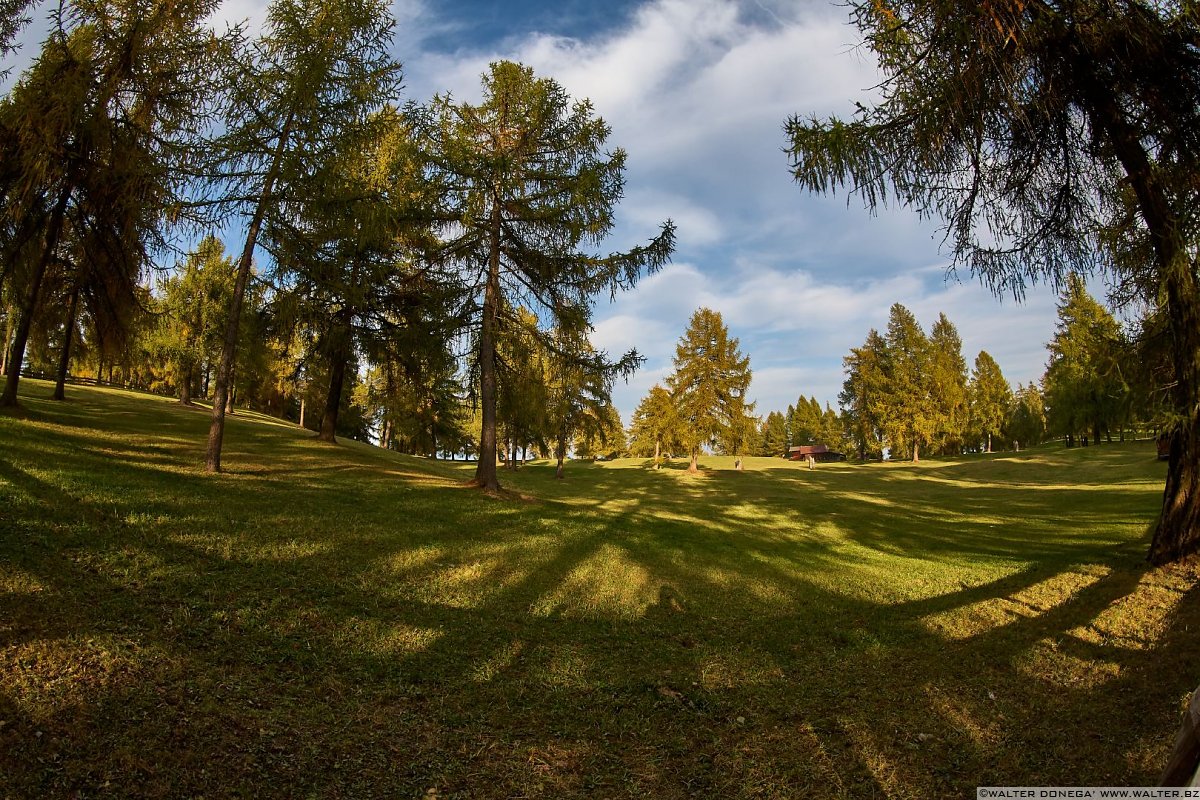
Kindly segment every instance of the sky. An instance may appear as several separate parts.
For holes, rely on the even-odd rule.
[[[612,397],[626,424],[640,399],[671,372],[674,348],[697,307],[716,309],[750,360],[753,378],[749,393],[760,415],[785,408],[803,394],[835,406],[843,379],[842,358],[873,329],[885,329],[890,305],[902,302],[928,330],[943,311],[958,328],[968,366],[981,349],[990,352],[1012,384],[1040,379],[1055,321],[1055,294],[1046,286],[1033,287],[1023,302],[996,297],[969,274],[953,275],[938,225],[900,207],[870,215],[857,197],[812,195],[790,181],[783,126],[790,115],[850,115],[855,102],[870,103],[880,76],[848,21],[845,7],[826,0],[508,0],[395,0],[395,54],[405,67],[404,100],[428,101],[436,92],[475,102],[480,96],[480,76],[495,59],[514,59],[559,82],[572,96],[588,99],[613,130],[608,145],[627,150],[625,193],[605,252],[624,250],[651,239],[668,217],[678,225],[676,250],[671,263],[610,303],[607,295],[598,299],[593,342],[615,356],[636,347],[646,364],[628,383],[618,383]],[[266,0],[227,0],[219,15],[224,20],[248,20],[252,29],[263,21]]]

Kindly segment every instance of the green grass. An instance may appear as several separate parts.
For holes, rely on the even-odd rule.
[[[26,380],[22,411],[0,417],[0,797],[282,797],[964,797],[977,785],[1142,785],[1154,782],[1170,747],[1183,704],[1198,678],[1200,610],[1196,563],[1149,571],[1142,562],[1164,470],[1147,442],[903,464],[818,466],[750,458],[745,473],[714,457],[699,476],[631,461],[570,466],[564,482],[544,463],[501,476],[521,497],[500,501],[461,487],[469,467],[396,455],[358,444],[326,445],[279,421],[242,412],[230,421],[222,476],[200,471],[208,414],[141,394],[73,387],[68,403],[51,402],[48,385]]]

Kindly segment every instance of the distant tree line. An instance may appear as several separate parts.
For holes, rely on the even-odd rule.
[[[1065,281],[1058,308],[1058,320],[1042,381],[1011,386],[993,356],[980,350],[969,370],[956,326],[942,313],[927,334],[912,313],[900,303],[892,306],[886,331],[869,330],[865,342],[844,357],[844,381],[837,410],[802,394],[793,406],[758,417],[746,397],[751,377],[750,367],[717,311],[698,309],[676,348],[675,369],[663,385],[654,386],[633,413],[626,452],[609,439],[609,452],[653,458],[657,464],[664,455],[688,455],[694,470],[698,453],[782,457],[801,445],[822,445],[860,460],[888,458],[918,461],[923,454],[947,456],[1031,447],[1057,437],[1070,446],[1155,434],[1165,425],[1162,393],[1154,391],[1154,372],[1165,369],[1160,362],[1143,363],[1135,357],[1134,333],[1121,326],[1108,310],[1088,294],[1084,281],[1074,274]]]

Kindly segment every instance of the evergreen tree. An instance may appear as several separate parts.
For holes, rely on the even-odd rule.
[[[769,457],[783,457],[787,455],[789,444],[785,416],[780,412],[774,411],[769,413],[763,423],[760,439],[761,445],[758,455]]]
[[[408,110],[427,156],[429,177],[437,183],[444,201],[446,249],[474,304],[481,407],[480,455],[474,485],[496,491],[497,415],[496,339],[504,309],[524,305],[558,330],[587,331],[594,295],[632,287],[644,270],[654,271],[667,261],[673,249],[674,228],[666,222],[659,237],[644,247],[602,258],[580,248],[599,245],[612,230],[615,207],[623,194],[624,151],[603,152],[610,129],[586,101],[572,102],[562,87],[551,79],[535,78],[530,68],[510,62],[497,62],[483,78],[483,98],[480,104],[455,103],[448,97],[436,97],[429,108]],[[641,360],[631,352],[610,368],[627,375]]]
[[[836,452],[845,454],[852,447],[852,443],[848,436],[846,419],[827,403],[822,416],[822,429],[821,440]]]
[[[943,312],[931,328],[929,339],[929,410],[934,419],[931,445],[944,455],[954,455],[962,452],[970,421],[967,366],[962,354],[962,342],[956,329]]]
[[[674,360],[675,373],[668,379],[668,388],[679,412],[681,439],[691,457],[689,471],[696,472],[701,448],[721,445],[735,449],[741,444],[747,412],[746,394],[751,380],[750,360],[740,352],[738,339],[731,339],[719,312],[701,307],[692,316],[688,328],[677,345]]]
[[[891,307],[886,338],[885,363],[886,388],[882,402],[883,410],[881,422],[893,459],[908,456],[914,462],[919,461],[921,448],[929,444],[937,433],[939,412],[933,405],[930,369],[930,343],[916,319],[908,309],[898,303]]]
[[[385,107],[343,130],[324,164],[312,164],[312,174],[295,180],[292,188],[304,199],[282,205],[293,212],[268,217],[263,236],[277,259],[277,277],[297,298],[306,318],[321,335],[324,355],[329,364],[329,379],[318,438],[335,442],[338,414],[351,360],[367,346],[366,339],[413,317],[413,307],[437,304],[440,294],[424,270],[417,266],[416,250],[428,242],[421,227],[413,223],[419,209],[412,208],[414,198],[420,198],[410,138],[397,113]]]
[[[1019,386],[1013,400],[1005,430],[1016,448],[1034,446],[1044,441],[1047,432],[1045,407],[1042,394],[1037,385],[1031,382],[1026,386]]]
[[[853,349],[843,362],[846,375],[839,398],[839,403],[843,409],[850,437],[861,460],[882,455],[887,396],[889,391],[887,370],[888,366],[887,343],[876,330],[871,329],[862,347]]]
[[[575,332],[559,331],[553,340],[553,347],[546,357],[547,419],[549,431],[554,442],[553,455],[556,460],[556,478],[563,478],[568,444],[580,436],[601,435],[605,446],[625,450],[624,430],[614,435],[612,423],[613,407],[611,397],[613,378],[611,372],[589,341]],[[616,427],[621,428],[619,417]]]
[[[618,411],[609,403],[599,406],[595,423],[579,427],[573,445],[574,455],[578,458],[593,458],[600,456],[611,458],[619,457],[627,451],[627,443],[624,429]]]
[[[1068,280],[1058,307],[1058,322],[1054,338],[1048,346],[1050,358],[1044,379],[1049,425],[1052,431],[1073,441],[1076,435],[1090,433],[1094,442],[1099,445],[1101,435],[1120,422],[1129,392],[1120,358],[1123,347],[1123,336],[1119,325],[1109,312],[1089,295],[1082,279],[1073,275]]]
[[[57,264],[70,274],[69,313],[63,328],[74,331],[80,294],[91,286],[93,297],[117,297],[116,287],[123,288],[121,303],[127,307],[135,304],[136,278],[148,260],[147,251],[161,243],[163,230],[180,211],[190,176],[195,173],[199,134],[214,87],[210,77],[223,47],[205,23],[218,4],[215,0],[101,0],[58,6],[55,25],[34,64],[0,102],[0,280],[17,299],[10,351],[6,357],[7,379],[0,405],[15,405],[24,352],[48,272]],[[62,361],[68,360],[71,336],[65,336]],[[108,322],[124,322],[126,315],[113,315]]]
[[[17,48],[15,41],[22,28],[26,26],[31,20],[25,13],[34,5],[33,0],[0,0],[0,58],[16,52]],[[0,80],[6,79],[9,74],[9,69],[0,70]]]
[[[223,160],[221,189],[247,214],[247,224],[215,385],[213,409],[206,456],[206,471],[220,471],[225,412],[238,342],[241,313],[259,236],[270,214],[282,226],[285,213],[293,216],[308,198],[309,177],[331,163],[339,154],[339,144],[347,137],[355,140],[355,127],[369,123],[372,113],[394,98],[400,77],[399,66],[389,54],[394,23],[383,0],[272,0],[264,33],[246,52],[239,54],[227,76],[231,101],[226,111],[225,132],[217,147]]]
[[[682,447],[680,440],[680,423],[678,412],[669,392],[660,385],[656,384],[639,404],[633,415],[630,431],[630,449],[635,455],[647,457],[653,456],[655,468],[659,466],[661,453],[665,450],[669,454]]]
[[[986,452],[992,452],[993,438],[1004,430],[1009,417],[1014,398],[1012,389],[1003,375],[998,364],[986,351],[981,351],[976,358],[969,388],[971,419],[971,425],[974,432],[985,444]]]
[[[791,446],[799,446],[808,445],[818,442],[822,437],[822,410],[816,398],[807,398],[801,395],[794,406],[789,406],[789,413],[788,427],[791,435],[790,442]]]
[[[182,405],[189,405],[205,364],[210,364],[219,357],[220,339],[225,327],[225,316],[233,286],[234,267],[232,260],[225,256],[223,244],[212,235],[201,240],[197,248],[162,285],[159,306],[160,314],[151,345],[161,365],[171,373],[171,381]]]

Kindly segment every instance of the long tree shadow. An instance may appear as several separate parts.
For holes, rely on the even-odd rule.
[[[949,519],[929,486],[894,501],[891,522],[837,518],[857,498],[829,476],[780,476],[768,487],[715,474],[698,486],[593,472],[587,498],[547,488],[540,504],[499,504],[401,467],[384,483],[368,481],[373,468],[343,462],[322,486],[316,464],[297,464],[291,492],[284,471],[213,479],[167,471],[150,450],[125,453],[128,499],[110,508],[21,461],[0,463],[8,506],[1,514],[3,681],[0,685],[0,790],[14,795],[90,793],[108,781],[128,793],[190,796],[225,787],[260,796],[422,794],[624,796],[960,796],[976,783],[1144,783],[1153,779],[1152,756],[1168,748],[1176,705],[1200,649],[1185,630],[1200,621],[1200,602],[1191,572],[1149,573],[1122,551],[1104,553],[1110,534],[1025,541],[1020,531],[988,532],[986,519]],[[964,564],[974,537],[987,560],[966,584],[943,581],[907,597],[885,587],[874,593],[872,552],[915,559],[924,549],[946,564]],[[1159,632],[1138,647],[1094,632],[1155,581],[1175,582]],[[839,529],[838,536],[808,535],[787,526],[798,508]],[[988,488],[983,496],[1034,518],[1037,507],[1009,490]],[[887,476],[865,494],[885,499],[884,482],[909,486],[907,477]],[[1084,729],[1087,747],[1063,729],[1062,718]],[[329,519],[308,521],[305,508],[327,510]],[[80,456],[98,467],[107,456],[98,450]],[[1101,520],[1122,498],[1093,511]]]

